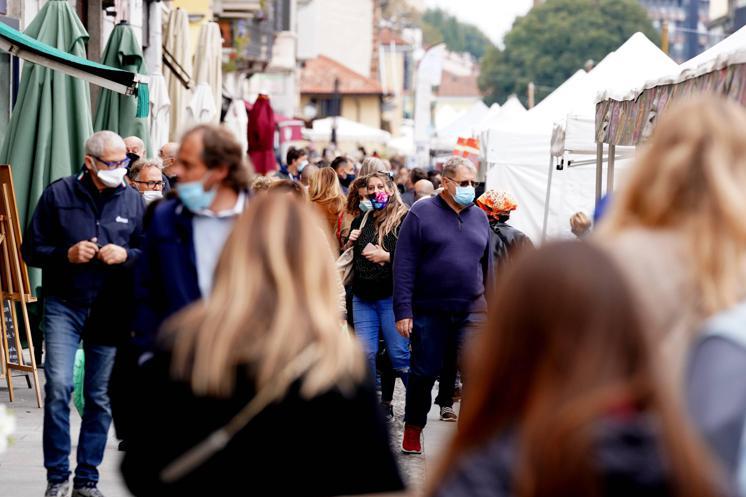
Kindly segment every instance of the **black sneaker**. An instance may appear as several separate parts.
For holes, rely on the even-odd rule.
[[[49,481],[47,487],[44,497],[67,497],[70,492],[70,481],[65,481],[63,482],[54,483]]]
[[[448,422],[455,422],[458,420],[458,416],[452,407],[440,407],[440,420]]]
[[[395,417],[392,404],[390,404],[382,403],[381,406],[384,412],[384,417],[386,421],[386,422],[390,423],[394,421]]]
[[[71,497],[105,497],[96,486],[95,484],[90,484],[85,486],[74,488]]]

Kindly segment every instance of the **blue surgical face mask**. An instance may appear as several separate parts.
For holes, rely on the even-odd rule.
[[[299,165],[297,169],[298,174],[302,173],[302,172],[309,163],[306,159],[299,164]]]
[[[183,182],[176,185],[176,190],[178,195],[185,207],[194,213],[207,209],[212,204],[217,192],[217,186],[205,192],[203,183],[209,172],[202,179],[189,182]]]
[[[460,205],[466,207],[473,203],[475,196],[475,186],[456,186],[456,193],[453,199]]]
[[[371,201],[367,199],[365,199],[360,202],[359,206],[360,210],[364,213],[373,210],[373,206]]]

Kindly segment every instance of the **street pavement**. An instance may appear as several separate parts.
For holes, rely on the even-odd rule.
[[[36,408],[34,392],[26,387],[24,377],[14,377],[16,400],[11,405],[8,401],[8,392],[4,377],[0,386],[0,402],[8,405],[16,418],[15,440],[6,452],[0,455],[0,497],[41,497],[44,493],[46,482],[43,464],[42,444],[43,410]],[[456,424],[439,421],[437,405],[431,410],[425,432],[424,455],[405,455],[400,453],[401,434],[403,429],[404,395],[402,383],[397,382],[394,400],[396,420],[392,425],[392,447],[399,458],[402,474],[410,489],[420,488],[429,469],[433,467],[456,428]],[[121,454],[117,449],[117,442],[111,430],[103,463],[100,468],[100,488],[106,497],[123,497],[130,496],[120,476],[119,467]],[[75,469],[75,454],[81,419],[73,407],[71,412],[72,446],[71,471]],[[44,385],[43,370],[39,370],[40,382]]]

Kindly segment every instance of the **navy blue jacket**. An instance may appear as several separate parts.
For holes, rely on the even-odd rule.
[[[393,300],[396,321],[411,318],[418,312],[479,312],[486,311],[485,288],[490,269],[489,223],[482,209],[472,205],[457,214],[439,195],[415,203],[404,220],[400,231],[393,262],[394,288]]]
[[[193,236],[193,214],[181,204],[177,198],[160,202],[155,208],[152,218],[146,231],[142,255],[135,271],[135,295],[136,307],[134,325],[134,333],[135,345],[146,351],[152,347],[158,330],[163,322],[173,314],[202,297],[199,285]]]
[[[25,233],[22,249],[23,258],[28,265],[41,268],[45,296],[57,297],[78,306],[91,306],[109,277],[122,267],[107,266],[96,258],[85,264],[73,264],[68,261],[68,249],[81,241],[96,238],[99,245],[115,244],[126,249],[128,257],[124,267],[132,267],[139,256],[142,239],[142,222],[145,206],[141,196],[137,190],[127,186],[98,191],[85,171],[82,175],[65,177],[54,182],[44,190]]]

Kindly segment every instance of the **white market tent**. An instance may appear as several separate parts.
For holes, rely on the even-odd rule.
[[[496,103],[491,106],[487,115],[475,127],[479,133],[489,129],[499,127],[501,122],[508,122],[519,117],[528,111],[515,95],[511,95],[501,107]]]
[[[436,131],[431,144],[431,149],[452,151],[456,146],[458,138],[463,137],[473,137],[475,130],[475,125],[483,120],[489,114],[489,108],[481,101],[476,101],[469,110],[454,121]]]
[[[383,144],[387,143],[391,138],[390,133],[377,128],[372,127],[341,117],[334,118],[330,117],[313,121],[313,129],[303,129],[303,137],[308,140],[318,142],[326,142],[330,140],[334,121],[336,118],[337,134],[337,140],[341,142],[347,142]]]

